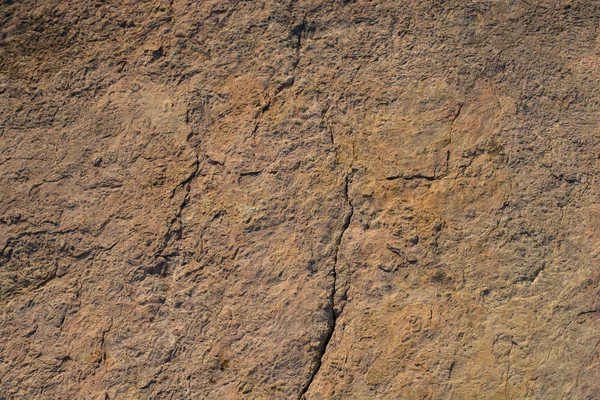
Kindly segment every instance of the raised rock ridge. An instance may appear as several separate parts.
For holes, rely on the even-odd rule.
[[[600,30],[600,2],[579,0],[493,1],[368,1],[2,0],[0,12],[0,399],[591,399],[600,398],[599,248],[600,238]]]

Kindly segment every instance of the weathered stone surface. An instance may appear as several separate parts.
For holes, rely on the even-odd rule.
[[[0,399],[186,399],[299,399],[591,399],[600,397],[599,247],[600,237],[599,155],[600,151],[600,3],[593,1],[319,1],[115,1],[3,0],[0,12]]]

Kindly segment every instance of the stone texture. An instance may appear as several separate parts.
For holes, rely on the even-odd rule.
[[[0,399],[281,399],[594,399],[600,397],[599,247],[600,237],[599,155],[600,151],[600,2],[579,0],[503,1],[217,1],[3,0],[0,12]]]

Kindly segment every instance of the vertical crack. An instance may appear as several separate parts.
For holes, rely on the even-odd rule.
[[[173,198],[179,189],[185,190],[186,192],[182,201],[179,206],[176,215],[167,223],[167,231],[163,239],[163,244],[161,250],[157,253],[161,255],[168,246],[170,239],[175,235],[180,238],[182,231],[181,217],[184,209],[189,202],[191,184],[198,174],[200,169],[200,158],[196,152],[196,159],[192,166],[192,170],[186,179],[180,182],[172,191],[169,199]],[[179,227],[174,229],[174,225],[179,221]]]
[[[582,364],[577,373],[574,381],[568,392],[561,398],[563,399],[572,398],[570,397],[571,393],[576,386],[578,382],[579,378],[585,367],[589,365],[589,363],[592,359],[596,350],[600,345],[600,340],[599,340],[594,347],[583,364]],[[586,314],[584,313],[580,313],[579,315]]]
[[[98,359],[99,364],[105,363],[107,358],[106,353],[106,345],[105,341],[106,337],[106,334],[110,332],[113,326],[113,319],[111,316],[110,321],[110,323],[108,327],[108,328],[102,330],[101,334],[100,347],[100,356],[99,361]]]
[[[512,335],[510,339],[511,341],[510,346],[508,354],[508,362],[504,386],[505,396],[506,400],[510,400],[509,389],[509,382],[511,367],[511,358],[513,347],[515,343],[513,340]]]
[[[449,140],[446,146],[452,143],[453,133],[454,129],[454,125],[457,119],[460,117],[462,109],[465,103],[461,102],[457,105],[457,109],[452,116],[450,121]],[[449,151],[447,155],[449,159]]]
[[[319,372],[328,346],[336,328],[337,320],[342,311],[341,307],[336,312],[336,290],[339,254],[342,241],[347,230],[351,223],[354,213],[354,206],[351,201],[349,195],[349,188],[351,181],[351,177],[350,173],[346,173],[344,187],[344,196],[348,209],[344,216],[341,231],[336,239],[334,253],[334,263],[330,273],[333,278],[332,286],[326,311],[328,315],[328,328],[325,333],[323,341],[319,348],[317,359],[310,376],[308,380],[302,389],[298,398],[303,399],[310,388],[316,376]]]
[[[295,71],[301,59],[302,39],[302,35],[306,28],[306,17],[304,16],[301,22],[292,28],[291,35],[297,40],[294,44],[295,51],[296,53],[294,62],[292,63],[293,71]]]
[[[197,177],[200,172],[200,165],[201,161],[199,152],[189,143],[191,132],[186,139],[186,142],[190,147],[196,157],[191,166],[191,170],[186,178],[181,181],[172,189],[169,199],[171,201],[180,190],[184,190],[185,193],[181,202],[178,206],[177,211],[173,217],[167,221],[167,228],[159,248],[153,255],[159,262],[158,267],[155,268],[155,272],[160,276],[165,277],[167,273],[168,266],[166,261],[171,255],[165,253],[173,238],[179,240],[182,238],[183,228],[182,215],[184,210],[189,203],[191,187],[193,180]],[[189,111],[186,115],[186,123],[190,124],[188,118]]]

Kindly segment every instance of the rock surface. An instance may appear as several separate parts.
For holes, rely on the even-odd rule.
[[[0,399],[520,399],[600,399],[600,322],[599,318],[600,168],[600,2],[580,0],[492,1],[357,1],[2,0],[0,12]]]

